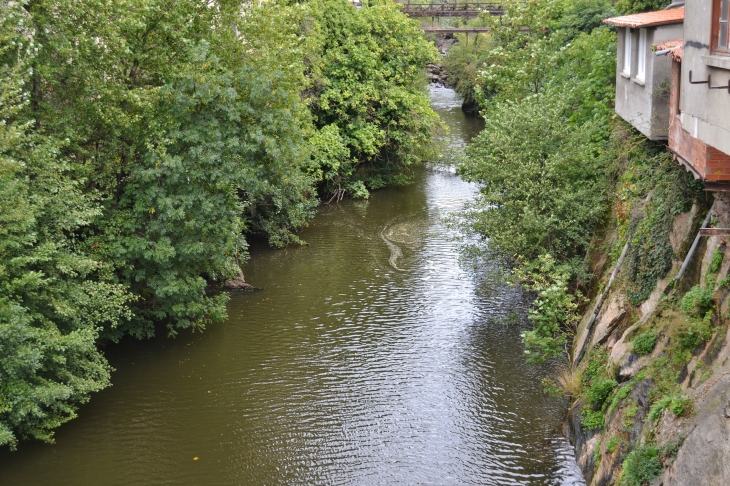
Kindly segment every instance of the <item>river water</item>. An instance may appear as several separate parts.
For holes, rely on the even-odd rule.
[[[519,290],[490,285],[489,273],[476,271],[460,259],[459,243],[442,219],[474,198],[478,187],[461,181],[451,168],[425,169],[411,187],[376,191],[368,201],[349,201],[323,208],[301,235],[309,245],[277,251],[255,246],[245,272],[248,281],[261,290],[232,294],[227,323],[211,325],[205,332],[139,342],[130,339],[108,349],[114,386],[96,395],[75,420],[58,429],[56,445],[27,442],[16,452],[0,452],[0,485],[138,485],[481,484],[583,484],[573,459],[573,450],[559,432],[566,404],[543,395],[540,382],[549,369],[526,365],[519,338],[529,301]],[[465,117],[452,89],[431,86],[433,105],[450,129],[448,144],[457,151],[482,127],[477,119]]]

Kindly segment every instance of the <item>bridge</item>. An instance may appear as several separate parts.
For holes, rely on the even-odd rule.
[[[434,18],[449,17],[475,17],[484,11],[488,12],[492,15],[504,15],[504,9],[500,3],[480,0],[468,1],[461,3],[456,0],[449,0],[433,1],[427,2],[423,0],[402,0],[398,2],[403,5],[402,12],[411,17],[430,17]]]

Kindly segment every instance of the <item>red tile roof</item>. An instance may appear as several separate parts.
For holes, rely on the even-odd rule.
[[[635,28],[655,26],[668,24],[679,23],[683,22],[684,18],[684,7],[681,8],[642,13],[605,19],[603,22],[620,27],[626,27]]]
[[[670,58],[679,62],[683,61],[682,60],[683,48],[683,39],[679,38],[663,42],[652,46],[655,51],[659,51],[663,50],[672,49],[667,54]]]

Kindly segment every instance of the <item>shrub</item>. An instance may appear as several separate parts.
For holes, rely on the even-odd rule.
[[[631,391],[631,385],[624,385],[617,391],[607,412],[610,413],[617,407],[619,401],[625,399]]]
[[[636,449],[629,454],[624,461],[622,466],[623,470],[620,481],[621,486],[642,486],[650,482],[661,472],[662,468],[659,458],[661,450],[659,447],[649,445]]]
[[[655,402],[652,406],[649,413],[648,418],[652,420],[659,418],[663,410],[667,407],[677,417],[681,416],[690,411],[692,407],[692,402],[689,397],[681,396],[665,396]]]
[[[598,380],[593,383],[583,392],[587,402],[591,404],[594,409],[598,409],[602,407],[605,402],[618,384],[615,380]]]
[[[591,407],[584,407],[581,413],[581,424],[584,429],[589,430],[593,430],[600,429],[604,427],[604,413],[601,411],[594,411],[589,408]]]
[[[683,296],[680,303],[680,308],[688,315],[692,317],[703,317],[713,306],[712,295],[713,291],[708,288],[704,289],[697,285],[696,285]]]
[[[677,338],[680,350],[688,351],[692,351],[698,346],[711,338],[712,334],[711,319],[711,311],[708,311],[703,320],[701,321],[696,320],[692,322],[682,331]]]
[[[606,445],[606,452],[611,453],[615,452],[618,447],[620,443],[620,439],[616,437],[611,437],[613,438],[609,439]]]
[[[690,411],[692,407],[692,402],[690,398],[682,396],[684,397],[677,397],[673,398],[669,405],[670,411],[676,416],[681,416]]]
[[[670,404],[672,400],[672,396],[663,397],[655,402],[650,409],[648,417],[651,420],[656,420],[661,414],[664,409]]]
[[[641,355],[645,355],[651,353],[654,348],[656,341],[657,337],[655,333],[651,331],[649,331],[635,337],[632,341],[633,349],[636,354]]]

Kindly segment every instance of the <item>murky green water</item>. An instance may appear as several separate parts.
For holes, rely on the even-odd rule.
[[[370,200],[324,207],[302,236],[310,245],[281,251],[256,248],[245,270],[247,280],[262,290],[232,295],[229,322],[210,326],[206,333],[142,342],[128,340],[107,350],[114,367],[113,387],[96,395],[80,412],[80,417],[59,429],[56,444],[23,443],[17,453],[0,452],[0,485],[80,485],[447,484],[582,484],[572,458],[573,451],[559,433],[564,405],[542,395],[540,381],[546,370],[526,365],[519,339],[520,326],[499,322],[512,310],[524,315],[528,302],[518,290],[502,289],[485,296],[476,291],[483,277],[459,264],[457,245],[440,219],[474,197],[477,187],[463,182],[448,169],[424,171],[415,186],[376,192]],[[458,148],[480,128],[478,120],[465,118],[451,90],[433,87],[434,105],[451,129],[450,144]]]

